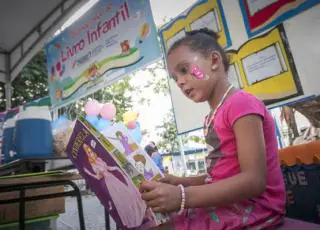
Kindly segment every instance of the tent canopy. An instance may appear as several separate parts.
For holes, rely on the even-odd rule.
[[[7,103],[10,96],[11,83],[21,70],[36,53],[42,48],[45,43],[77,9],[79,9],[88,0],[52,0],[48,1],[40,0],[1,0],[0,3],[0,82],[6,83],[6,93]]]

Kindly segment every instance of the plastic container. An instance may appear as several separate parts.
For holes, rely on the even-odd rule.
[[[18,155],[21,159],[31,158],[48,157],[52,157],[52,142],[53,144],[51,121],[51,116],[48,106],[43,106],[39,107],[33,106],[35,107],[29,107],[19,113],[17,118],[16,127],[16,137],[15,135],[16,143],[16,148]]]
[[[14,117],[12,118],[10,118],[4,123],[3,128],[3,137],[2,148],[2,152],[4,156],[4,163],[8,163],[18,158],[17,153],[16,155],[15,147],[14,134],[15,130],[16,118]]]

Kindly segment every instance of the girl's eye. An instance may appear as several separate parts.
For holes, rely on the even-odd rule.
[[[182,67],[184,68],[181,68],[180,72],[184,75],[186,75],[188,73],[188,69],[186,67]]]
[[[177,81],[177,77],[175,75],[171,75],[172,79],[175,81]]]

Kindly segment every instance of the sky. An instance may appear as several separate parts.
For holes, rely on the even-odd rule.
[[[156,126],[161,125],[164,117],[172,108],[172,104],[170,96],[158,95],[153,93],[152,89],[144,90],[144,91],[142,96],[150,100],[150,105],[142,105],[138,102],[139,98],[138,97],[134,98],[133,109],[139,112],[140,115],[139,120],[141,124],[141,128],[147,130],[148,134],[143,139],[142,145],[152,140],[156,142],[160,140],[157,134],[156,130]],[[173,18],[191,6],[197,0],[150,0],[152,10],[156,26],[158,27],[164,24],[164,20],[168,21],[168,20]],[[62,27],[63,29],[71,24],[99,0],[89,0],[85,5],[76,12]],[[131,79],[132,85],[139,85],[144,83],[148,81],[151,77],[148,72],[138,71],[135,75],[135,77]],[[163,70],[161,74],[167,74]],[[56,34],[57,34],[61,31],[57,31]]]

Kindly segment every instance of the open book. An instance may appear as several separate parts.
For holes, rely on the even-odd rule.
[[[147,229],[151,226],[158,225],[168,221],[168,216],[158,213],[154,213],[148,208],[142,199],[138,188],[141,182],[145,180],[156,180],[163,176],[160,170],[155,164],[149,156],[138,144],[134,142],[125,126],[121,124],[117,124],[100,133],[86,121],[84,117],[79,117],[76,123],[67,148],[67,154],[75,165],[92,190],[96,195],[115,221],[120,229]]]

